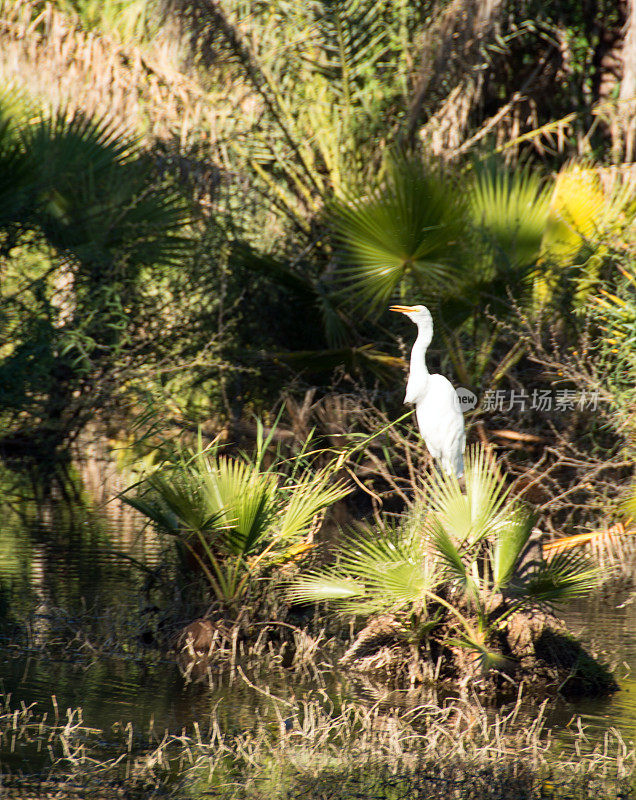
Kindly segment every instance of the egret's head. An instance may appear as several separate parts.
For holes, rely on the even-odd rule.
[[[433,324],[432,317],[428,309],[424,305],[419,305],[409,306],[395,305],[390,307],[391,311],[402,313],[409,317],[418,327],[418,341],[422,342],[426,349],[430,344],[433,336]]]
[[[428,309],[422,305],[405,306],[399,305],[392,305],[389,310],[396,312],[402,313],[409,317],[418,327],[428,328],[432,331],[433,326],[432,317]]]

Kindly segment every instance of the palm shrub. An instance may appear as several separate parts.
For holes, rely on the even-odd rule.
[[[256,455],[232,457],[221,454],[216,446],[204,450],[200,445],[195,453],[183,453],[174,461],[159,468],[141,483],[134,494],[123,494],[122,499],[143,514],[161,532],[174,538],[201,570],[215,599],[226,605],[236,604],[245,594],[252,578],[275,566],[290,561],[311,546],[311,534],[323,511],[349,492],[343,481],[333,480],[334,465],[314,469],[304,450],[289,460],[277,455],[269,467],[263,466],[266,441],[260,436]]]
[[[396,614],[407,626],[410,637],[424,644],[432,638],[442,638],[442,643],[459,645],[472,651],[485,669],[502,661],[502,653],[495,643],[495,632],[505,632],[507,621],[520,610],[547,604],[557,604],[586,594],[596,585],[597,571],[577,554],[560,554],[548,563],[538,558],[524,560],[535,520],[531,512],[511,496],[493,460],[483,449],[473,448],[467,459],[464,492],[455,478],[434,473],[402,525],[380,533],[369,529],[350,535],[341,546],[336,563],[328,568],[308,571],[288,586],[287,594],[292,602],[332,601],[345,613],[369,616],[384,612]]]

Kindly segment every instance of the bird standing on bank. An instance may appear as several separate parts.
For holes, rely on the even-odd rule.
[[[395,304],[389,310],[405,314],[417,325],[418,335],[411,351],[409,375],[404,402],[415,404],[417,422],[420,433],[429,451],[445,473],[460,478],[464,472],[463,454],[465,447],[464,419],[457,393],[448,379],[440,374],[430,374],[427,369],[425,357],[433,335],[432,315],[424,305],[404,306]]]

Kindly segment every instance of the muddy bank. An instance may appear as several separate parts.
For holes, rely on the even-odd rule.
[[[409,632],[395,616],[383,615],[372,620],[358,634],[338,662],[339,667],[358,672],[397,687],[435,684],[446,689],[463,692],[468,687],[482,695],[505,698],[518,692],[521,687],[539,697],[550,697],[559,694],[565,697],[596,696],[614,693],[619,687],[608,667],[594,657],[568,632],[564,623],[556,615],[542,611],[517,613],[499,630],[493,633],[488,644],[501,655],[496,663],[486,664],[479,654],[448,638],[432,636],[425,645],[412,643]]]
[[[400,689],[431,686],[461,694],[468,690],[486,698],[508,700],[522,691],[542,699],[559,695],[569,698],[606,695],[618,691],[619,687],[609,668],[588,651],[568,632],[564,623],[553,613],[538,611],[517,613],[492,635],[488,645],[501,655],[498,661],[487,664],[474,652],[440,629],[424,642],[415,643],[409,630],[400,619],[389,614],[379,615],[367,623],[353,638],[344,639],[344,630],[328,639],[323,628],[319,632],[281,621],[267,621],[232,624],[220,615],[197,619],[178,632],[171,642],[185,676],[203,675],[211,665],[216,669],[232,668],[242,659],[249,661],[266,653],[280,666],[291,670],[329,661],[335,670],[363,675],[386,688]]]

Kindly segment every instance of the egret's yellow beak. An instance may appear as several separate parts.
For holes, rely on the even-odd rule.
[[[407,314],[415,311],[414,307],[398,305],[392,305],[389,310],[392,311]]]

